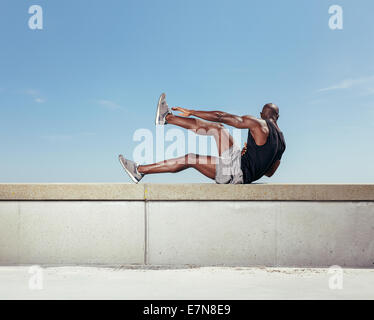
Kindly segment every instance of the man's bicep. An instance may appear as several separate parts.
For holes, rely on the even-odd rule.
[[[242,116],[230,115],[225,123],[236,128],[243,129],[252,129],[252,130],[257,128],[260,127],[261,123],[260,123],[259,119],[249,115]]]
[[[261,127],[261,123],[259,119],[255,117],[248,115],[247,115],[240,117],[242,118],[243,128],[254,129],[260,128]]]

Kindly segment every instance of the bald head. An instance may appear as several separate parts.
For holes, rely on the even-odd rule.
[[[272,103],[267,103],[269,104],[265,104],[262,110],[261,114],[261,118],[265,120],[268,119],[272,119],[275,121],[277,121],[279,117],[279,110],[278,106]]]

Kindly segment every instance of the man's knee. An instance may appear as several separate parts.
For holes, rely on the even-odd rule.
[[[189,166],[193,167],[194,165],[198,163],[199,156],[197,154],[193,153],[189,153],[185,155],[185,163]]]
[[[219,135],[226,130],[223,124],[219,123],[210,123],[209,125],[202,127],[201,127],[194,132],[200,135],[218,136]]]
[[[225,126],[221,123],[216,123],[218,129],[221,130],[225,129]]]
[[[186,164],[187,163],[189,163],[191,161],[196,161],[197,155],[194,153],[189,153],[185,155]]]
[[[215,130],[219,132],[220,131],[226,128],[224,126],[222,123],[211,123],[208,127],[207,129],[210,130]]]

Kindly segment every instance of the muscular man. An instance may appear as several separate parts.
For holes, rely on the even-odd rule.
[[[181,157],[146,165],[139,165],[132,161],[124,158],[121,154],[119,158],[120,162],[133,181],[137,183],[147,174],[163,173],[168,172],[175,173],[189,168],[193,168],[220,184],[247,184],[259,179],[264,175],[271,177],[279,166],[282,155],[286,147],[283,135],[278,126],[277,121],[279,117],[279,109],[274,103],[269,103],[264,106],[259,118],[248,115],[238,116],[220,111],[198,111],[174,106],[172,110],[181,112],[179,116],[172,113],[166,102],[166,97],[163,93],[159,99],[156,117],[156,125],[173,124],[191,130],[197,134],[214,136],[217,145],[219,157],[207,156],[189,153]],[[238,147],[223,124],[242,129],[248,129],[248,137],[243,150]]]

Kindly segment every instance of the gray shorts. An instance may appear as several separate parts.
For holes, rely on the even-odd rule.
[[[218,158],[218,162],[216,165],[216,174],[215,179],[216,183],[221,184],[243,184],[243,174],[241,168],[241,149],[235,144],[223,152],[222,155]]]

